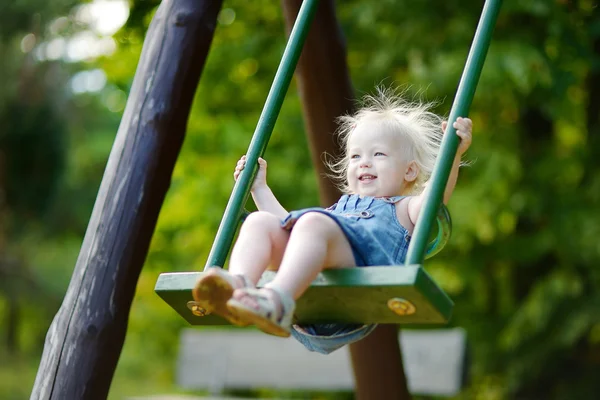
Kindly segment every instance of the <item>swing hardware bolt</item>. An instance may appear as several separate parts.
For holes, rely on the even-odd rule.
[[[187,308],[190,309],[193,314],[194,315],[200,317],[206,316],[207,314],[206,310],[198,305],[195,301],[189,301],[187,304]]]
[[[416,311],[416,307],[409,301],[405,299],[401,298],[390,298],[387,303],[389,309],[398,315],[403,316],[413,315]]]

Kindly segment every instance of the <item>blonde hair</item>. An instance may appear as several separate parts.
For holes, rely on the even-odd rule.
[[[424,189],[426,183],[430,177],[439,151],[443,132],[441,126],[442,118],[429,110],[437,103],[426,103],[419,100],[410,102],[405,99],[393,89],[387,89],[378,87],[374,96],[367,95],[362,98],[360,110],[351,115],[345,115],[338,118],[339,126],[336,133],[342,144],[342,155],[336,160],[325,162],[331,171],[330,176],[343,193],[349,193],[349,188],[347,182],[347,173],[349,161],[347,147],[348,141],[356,127],[363,123],[377,123],[382,128],[387,128],[402,138],[402,142],[408,144],[404,150],[407,161],[415,161],[419,170],[418,176],[411,188],[411,193],[418,194]]]

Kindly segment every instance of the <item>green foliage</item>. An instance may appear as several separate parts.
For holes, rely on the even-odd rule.
[[[592,399],[600,388],[595,372],[600,366],[600,248],[600,208],[600,121],[597,112],[600,106],[600,16],[594,1],[559,2],[507,0],[504,4],[470,115],[475,125],[474,143],[468,155],[474,165],[464,169],[450,204],[455,234],[446,250],[426,265],[457,304],[453,324],[467,328],[472,349],[471,381],[459,398]],[[16,350],[19,371],[28,371],[35,362],[21,361],[40,354],[43,337],[68,282],[122,112],[125,93],[129,91],[148,24],[159,1],[133,1],[129,22],[116,36],[117,53],[94,62],[108,74],[108,84],[99,94],[59,95],[54,91],[82,66],[55,62],[62,70],[61,84],[38,78],[48,90],[36,107],[7,112],[20,92],[17,76],[31,60],[18,51],[26,23],[9,25],[2,21],[30,21],[38,8],[44,24],[55,16],[68,14],[70,2],[52,2],[54,9],[31,0],[18,1],[0,16],[0,54],[6,54],[0,65],[0,127],[0,185],[7,189],[7,203],[0,207],[0,263],[7,254],[33,272],[34,282],[44,282],[36,299],[47,299],[41,317],[26,295],[18,295],[21,313]],[[111,390],[111,398],[178,390],[172,386],[179,330],[185,323],[152,292],[158,272],[202,269],[233,183],[233,166],[247,148],[286,41],[278,2],[226,0],[219,18],[219,23],[191,113],[185,143],[178,160],[131,310],[127,340]],[[442,100],[438,112],[448,114],[482,5],[463,1],[384,1],[336,2],[338,15],[347,40],[349,65],[357,95],[372,91],[374,84],[405,85],[428,100]],[[318,204],[314,173],[304,134],[301,105],[295,88],[292,84],[267,151],[269,183],[288,209]],[[15,225],[18,206],[37,211],[18,236],[6,227]],[[0,288],[0,319],[8,315],[8,289],[17,280],[13,272]],[[25,156],[6,158],[8,144],[35,141]],[[7,370],[0,368],[0,398],[9,391]],[[14,163],[3,181],[6,162]],[[37,110],[52,110],[43,120]],[[5,324],[0,323],[0,337],[6,336]],[[36,77],[48,76],[40,65]],[[44,166],[33,172],[37,160]],[[31,382],[34,374],[22,372]]]
[[[5,2],[2,6],[0,16],[0,39],[13,37],[17,33],[25,33],[32,29],[37,31],[45,27],[52,17],[59,13],[63,13],[77,2],[73,0],[55,0],[51,2],[36,0],[15,0],[17,1]]]
[[[49,104],[34,105],[19,103],[12,103],[7,106],[1,119],[8,122],[0,136],[0,147],[4,152],[4,168],[10,172],[7,176],[5,184],[6,196],[6,206],[18,214],[26,215],[37,219],[42,215],[49,203],[48,199],[52,198],[63,167],[65,147],[64,138],[65,128],[61,126],[62,122],[52,109]]]

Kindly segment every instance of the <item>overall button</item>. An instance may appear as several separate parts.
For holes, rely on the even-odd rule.
[[[373,213],[372,212],[368,210],[363,210],[365,211],[361,211],[359,215],[360,215],[361,218],[369,218],[373,217]]]

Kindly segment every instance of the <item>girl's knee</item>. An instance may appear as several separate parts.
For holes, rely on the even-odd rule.
[[[328,234],[336,232],[339,228],[337,227],[337,223],[331,218],[326,215],[318,212],[308,212],[300,217],[294,226],[294,230],[305,230],[310,232],[314,234],[321,233]]]
[[[270,213],[262,211],[258,211],[252,213],[247,216],[241,228],[246,227],[247,230],[250,227],[258,227],[268,229],[280,228],[281,221],[278,217]]]

